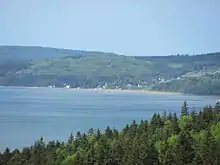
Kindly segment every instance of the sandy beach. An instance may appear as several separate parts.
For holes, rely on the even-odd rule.
[[[100,89],[96,88],[65,88],[57,87],[53,88],[45,87],[34,87],[18,86],[1,86],[4,87],[20,88],[35,89],[41,88],[54,89],[66,90],[75,91],[80,91],[97,92],[121,92],[138,93],[155,94],[181,94],[183,93],[173,92],[168,92],[158,91],[154,91],[142,89],[108,89],[98,88]]]
[[[138,93],[155,94],[182,94],[184,93],[172,92],[155,91],[150,90],[140,89],[108,89],[98,88],[100,89],[96,88],[65,88],[57,87],[53,88],[45,87],[34,87],[18,86],[1,86],[2,88],[6,87],[17,88],[37,89],[41,88],[54,89],[67,90],[76,91],[80,91],[97,92],[121,92]]]
[[[157,94],[180,94],[182,93],[170,92],[155,91],[140,89],[141,90],[135,89],[104,89],[88,88],[81,88],[83,89],[79,88],[81,89],[73,88],[68,89],[71,90],[82,90],[94,92],[127,92],[132,93],[130,92],[135,93],[142,93]]]

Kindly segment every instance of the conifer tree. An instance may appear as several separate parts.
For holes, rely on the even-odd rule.
[[[189,114],[188,110],[188,106],[186,101],[185,100],[181,108],[181,116],[187,116]]]

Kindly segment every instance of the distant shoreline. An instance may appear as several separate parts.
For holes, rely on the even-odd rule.
[[[151,90],[139,89],[106,89],[100,88],[102,89],[92,88],[67,88],[55,87],[54,89],[61,89],[75,91],[80,91],[97,92],[123,92],[134,93],[138,93],[155,94],[183,94],[185,93],[173,92],[156,91]],[[0,87],[5,88],[9,87],[14,88],[25,88],[29,89],[28,88],[32,89],[43,88],[53,89],[53,88],[47,87],[36,87],[32,86],[34,87],[20,86],[0,86]]]
[[[94,92],[124,92],[133,93],[131,92],[136,93],[142,93],[157,94],[181,94],[183,93],[171,92],[155,91],[140,89],[141,90],[135,89],[104,89],[88,88],[81,88],[83,89],[79,88],[81,89],[74,88],[70,88],[71,91],[71,89],[74,90],[82,90]]]

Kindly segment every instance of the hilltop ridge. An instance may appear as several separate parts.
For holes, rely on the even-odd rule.
[[[127,89],[143,89],[163,91],[178,92],[186,93],[220,95],[220,52],[195,55],[183,55],[161,56],[130,56],[118,55],[114,53],[109,53],[90,51],[85,51],[49,48],[38,47],[6,46],[0,46],[0,85],[5,86],[13,85],[14,86],[47,86],[54,85],[58,87],[63,87],[67,85],[74,88],[78,87],[87,88],[94,88]]]
[[[115,54],[116,53],[112,53],[97,51],[92,51],[76,50],[60,48],[47,47],[37,46],[19,46],[11,45],[13,46],[0,45],[0,59],[28,60],[32,60],[47,59],[63,57],[68,56],[87,55],[92,55],[96,54],[109,55]]]

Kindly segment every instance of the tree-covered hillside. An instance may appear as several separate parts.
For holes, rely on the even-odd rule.
[[[219,76],[220,70],[220,53],[215,53],[196,55],[191,56],[187,55],[157,56],[146,57],[134,56],[125,56],[112,53],[77,51],[60,49],[36,47],[0,47],[0,85],[5,86],[48,86],[53,85],[57,87],[63,87],[68,84],[72,87],[93,88],[99,87],[112,88],[138,88],[152,90],[169,91],[200,94],[211,94],[220,95],[220,82]]]
[[[198,76],[198,74],[194,74],[196,75],[191,77],[182,76],[180,79],[158,84],[151,88],[154,90],[164,91],[168,91],[177,92],[198,94],[209,95],[219,95],[220,93],[220,72],[214,72],[213,74],[209,74]]]
[[[35,46],[0,46],[0,60],[8,59],[19,60],[30,60],[49,59],[57,58],[67,56],[87,55],[97,55],[101,54],[101,55],[105,54],[109,54],[110,55],[114,53],[97,52],[93,51],[83,51],[79,50],[63,49],[54,48]]]
[[[162,115],[155,113],[150,121],[142,120],[140,122],[134,121],[130,124],[125,126],[122,130],[113,129],[107,126],[104,132],[92,128],[86,133],[78,132],[74,137],[72,133],[67,142],[53,141],[46,144],[42,138],[29,147],[26,147],[21,150],[16,149],[12,151],[8,148],[2,153],[0,153],[0,164],[3,165],[220,165],[220,103],[218,103],[213,107],[209,106],[197,113],[194,111],[189,111],[185,101],[181,110],[181,117],[171,113]]]

